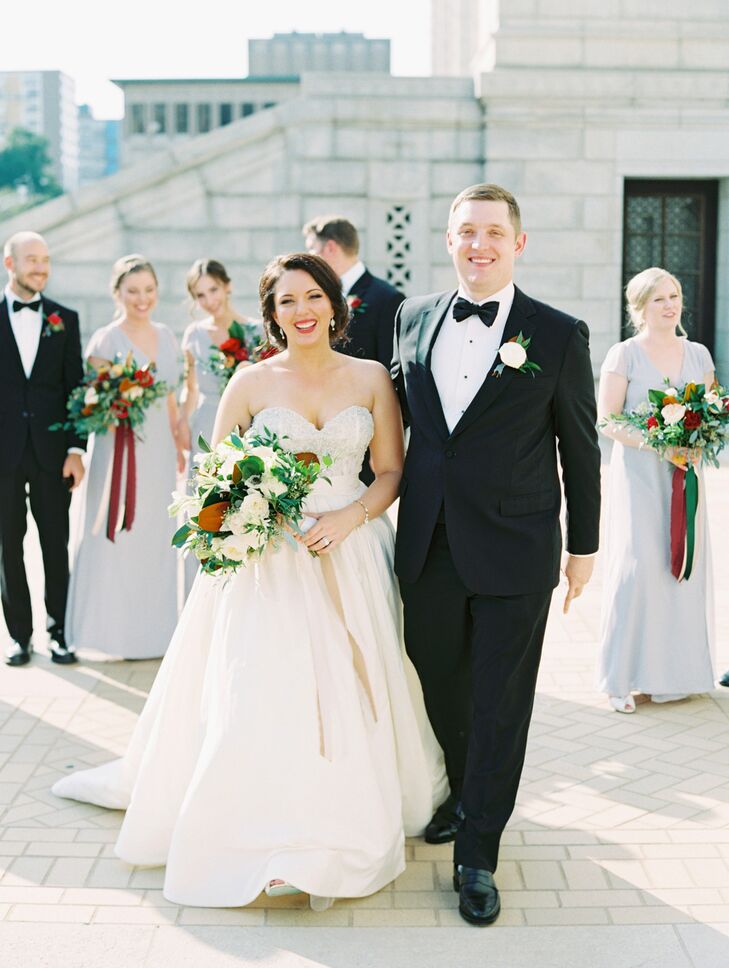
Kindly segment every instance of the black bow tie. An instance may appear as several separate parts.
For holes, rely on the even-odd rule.
[[[13,312],[18,312],[24,309],[29,309],[33,311],[39,311],[41,304],[41,300],[40,299],[28,303],[16,300],[13,303]]]
[[[499,306],[499,301],[491,301],[481,305],[475,304],[460,296],[456,301],[453,308],[453,314],[455,321],[460,322],[476,314],[486,326],[490,327],[494,321],[498,312]]]

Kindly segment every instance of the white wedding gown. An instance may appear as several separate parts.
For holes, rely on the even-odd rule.
[[[115,849],[119,857],[134,865],[167,865],[164,896],[175,903],[208,906],[240,906],[255,900],[269,880],[281,878],[317,898],[362,897],[382,888],[404,870],[404,835],[418,835],[448,791],[441,754],[426,717],[419,682],[401,644],[399,598],[392,570],[393,530],[385,515],[355,530],[328,556],[313,558],[303,547],[284,544],[226,581],[199,573],[124,758],[61,778],[52,789],[56,795],[127,811]],[[323,511],[346,506],[365,489],[357,476],[374,427],[369,410],[354,405],[338,413],[320,430],[295,411],[270,407],[255,416],[253,428],[274,430],[294,452],[328,453],[335,462],[307,499],[307,511]]]

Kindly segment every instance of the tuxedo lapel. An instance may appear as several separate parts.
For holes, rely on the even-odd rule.
[[[4,344],[6,353],[17,362],[17,366],[22,377],[26,380],[26,375],[23,366],[19,350],[10,322],[7,301],[4,297],[0,299],[0,343]]]
[[[365,269],[363,273],[354,283],[351,287],[348,293],[348,296],[357,296],[362,300],[369,286],[372,276],[369,270]]]
[[[517,374],[517,369],[504,366],[500,376],[495,374],[494,369],[499,361],[497,356],[492,363],[479,390],[452,432],[452,436],[456,436],[473,423],[494,401]],[[515,294],[511,310],[507,319],[502,339],[502,344],[521,334],[526,338],[530,338],[536,328],[536,310],[527,296],[516,287]]]
[[[437,387],[431,370],[431,359],[434,345],[451,304],[456,295],[456,291],[444,293],[439,297],[430,309],[421,314],[416,353],[416,359],[424,374],[426,401],[432,417],[441,436],[447,437],[449,433]]]
[[[54,343],[54,336],[48,327],[47,318],[49,312],[52,311],[52,307],[48,306],[45,299],[41,296],[41,305],[40,309],[41,323],[41,330],[38,347],[33,365],[31,369],[30,380],[55,348]]]

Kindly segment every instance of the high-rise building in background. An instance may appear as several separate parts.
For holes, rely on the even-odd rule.
[[[309,71],[390,72],[390,39],[368,39],[363,34],[342,31],[337,33],[275,33],[272,38],[248,40],[249,76],[296,75]]]
[[[224,78],[115,79],[114,83],[124,92],[125,105],[121,151],[121,165],[128,167],[161,150],[175,146],[192,138],[277,105],[300,94],[300,74],[308,72],[377,73],[390,74],[390,40],[370,39],[359,33],[296,33],[276,34],[271,38],[249,40],[249,72],[247,76]]]
[[[13,128],[22,128],[48,140],[52,174],[65,190],[71,190],[78,186],[79,147],[78,142],[78,119],[75,98],[75,85],[72,78],[60,71],[0,71],[0,149],[4,145]]]
[[[95,118],[89,105],[81,105],[78,109],[79,155],[79,185],[82,186],[116,172],[119,166],[121,131],[122,122],[118,120],[104,120]]]

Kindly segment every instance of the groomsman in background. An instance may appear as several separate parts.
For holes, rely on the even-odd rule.
[[[405,296],[388,282],[371,274],[359,257],[359,239],[356,227],[346,218],[336,215],[324,215],[316,217],[305,224],[302,230],[307,251],[323,258],[340,277],[343,291],[350,307],[351,316],[346,339],[334,347],[349,356],[378,361],[389,370],[392,358],[395,315]],[[374,479],[367,452],[360,476],[364,483],[371,484]]]
[[[82,481],[84,469],[81,457],[86,444],[72,432],[50,431],[49,425],[65,421],[67,396],[83,379],[78,314],[42,295],[50,273],[49,251],[43,237],[32,232],[20,232],[9,239],[4,248],[4,264],[10,277],[0,300],[0,554],[0,588],[4,616],[12,641],[5,651],[6,665],[21,666],[29,662],[32,650],[32,612],[23,553],[23,542],[27,526],[27,496],[38,529],[45,573],[45,600],[53,661],[64,665],[76,662],[76,656],[66,643],[63,630],[69,574],[68,551],[70,491]]]

